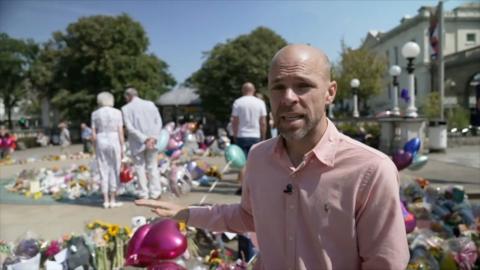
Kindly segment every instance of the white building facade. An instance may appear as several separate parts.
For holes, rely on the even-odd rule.
[[[437,73],[431,59],[432,50],[430,44],[429,31],[431,11],[435,11],[436,7],[421,7],[415,17],[403,17],[399,25],[387,32],[370,31],[361,46],[386,57],[388,67],[398,65],[403,69],[399,79],[399,90],[408,88],[407,60],[402,56],[401,51],[404,44],[410,41],[416,42],[421,50],[415,61],[416,107],[422,107],[428,94],[433,91],[438,91]],[[449,11],[444,11],[444,46],[443,51],[444,57],[466,51],[473,51],[480,47],[480,4],[474,3],[468,3]],[[374,108],[375,112],[389,110],[392,106],[392,79],[387,70],[384,82],[384,90],[379,96],[372,98],[369,102],[370,108]],[[401,111],[405,111],[407,103],[400,98],[399,102]],[[453,100],[446,95],[445,101],[462,105],[455,97]],[[446,88],[453,86],[448,84],[449,74],[445,73]],[[476,67],[470,67],[468,72],[480,72]],[[458,81],[455,85],[463,85]]]

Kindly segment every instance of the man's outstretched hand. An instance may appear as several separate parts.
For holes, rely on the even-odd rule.
[[[156,200],[148,199],[141,199],[134,202],[138,206],[143,206],[151,208],[151,211],[162,217],[171,218],[183,222],[187,222],[189,217],[189,209],[174,203]]]

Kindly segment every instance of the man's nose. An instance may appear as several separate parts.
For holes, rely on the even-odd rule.
[[[298,102],[298,97],[294,90],[290,87],[285,90],[282,100],[282,103],[289,106],[294,104]]]

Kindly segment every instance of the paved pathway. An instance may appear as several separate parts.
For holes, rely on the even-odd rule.
[[[132,217],[139,215],[152,216],[148,209],[137,207],[131,202],[125,202],[124,207],[106,210],[97,205],[76,205],[68,204],[46,205],[28,205],[0,204],[0,240],[15,241],[28,231],[35,233],[40,237],[47,239],[55,239],[66,233],[74,232],[79,233],[84,232],[84,225],[93,220],[102,220],[123,225],[129,225]],[[467,147],[449,148],[447,153],[431,154],[429,162],[425,167],[417,171],[405,170],[401,172],[401,180],[411,179],[417,176],[424,177],[431,180],[432,184],[439,185],[460,184],[465,186],[467,193],[480,195],[480,173],[479,160],[480,146],[469,146]],[[214,191],[208,196],[207,203],[238,203],[241,197],[233,195],[238,185],[235,181],[236,173],[225,174],[224,179]],[[0,166],[0,179],[11,178],[25,168],[61,166],[67,166],[73,163],[87,164],[89,160],[68,160],[59,162],[39,162],[21,165]],[[58,147],[40,148],[15,152],[15,158],[24,158],[34,156],[40,157],[47,154],[56,154],[60,153]],[[185,205],[199,202],[205,193],[207,188],[199,188],[179,198],[165,198]],[[217,164],[220,168],[224,163],[223,157],[208,158],[208,163]],[[75,145],[66,150],[72,153],[80,151],[81,146]]]

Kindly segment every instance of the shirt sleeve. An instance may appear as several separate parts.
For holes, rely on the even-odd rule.
[[[250,192],[247,182],[248,174],[248,169],[247,169],[242,187],[242,196],[240,204],[232,204],[216,205],[205,207],[189,207],[190,214],[188,224],[195,227],[222,232],[226,231],[235,233],[254,232],[255,230],[254,222],[252,212]]]
[[[262,117],[267,115],[267,111],[265,102],[262,100],[262,104],[261,115]]]
[[[139,130],[134,128],[128,116],[128,113],[125,108],[122,108],[123,117],[124,123],[129,135],[135,137],[138,142],[144,143],[147,139],[148,137],[140,131]]]
[[[154,124],[156,128],[155,129],[155,136],[157,137],[159,136],[162,129],[162,119],[158,109],[154,103],[152,102],[151,101],[152,110],[154,117]]]
[[[91,115],[91,125],[92,129],[96,129],[95,122],[95,114],[94,111]]]
[[[232,109],[232,116],[238,116],[239,114],[239,109],[237,101],[236,100],[233,104]]]
[[[409,252],[404,222],[399,199],[398,172],[395,166],[388,158],[384,158],[375,164],[371,165],[364,177],[359,192],[360,207],[356,213],[357,232],[359,251],[362,265],[361,269],[405,269],[409,260]]]

